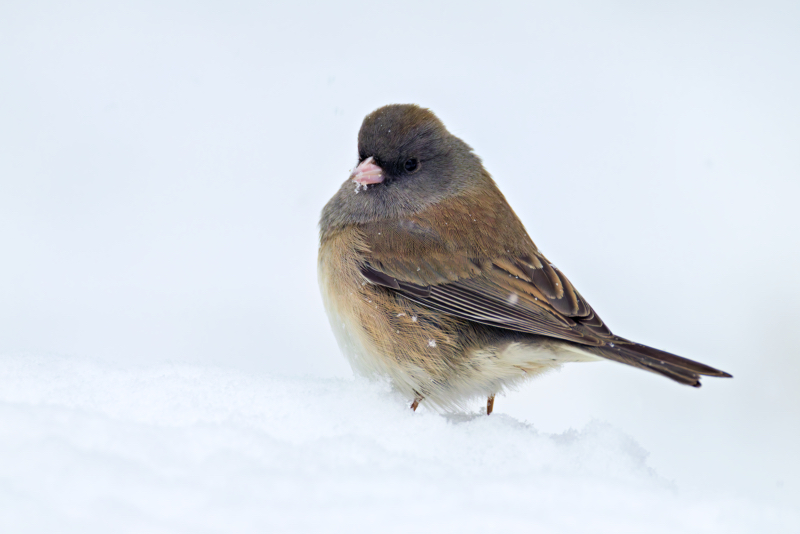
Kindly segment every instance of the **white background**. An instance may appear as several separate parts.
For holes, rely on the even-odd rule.
[[[606,423],[648,451],[647,465],[685,495],[742,499],[756,510],[790,510],[800,502],[800,395],[798,391],[800,302],[800,214],[800,9],[796,2],[532,2],[484,4],[461,2],[358,3],[184,2],[79,3],[2,2],[0,20],[0,354],[7,406],[31,408],[4,426],[12,438],[26,433],[40,403],[55,403],[69,412],[77,405],[8,391],[44,391],[59,380],[51,372],[38,383],[32,366],[61,367],[76,396],[101,387],[103,369],[120,369],[135,381],[147,380],[147,369],[186,365],[214,381],[212,369],[270,380],[291,376],[323,381],[352,375],[330,332],[316,286],[317,222],[320,210],[356,163],[356,135],[363,116],[383,104],[413,102],[430,108],[479,154],[542,251],[560,267],[616,333],[727,370],[734,380],[706,379],[700,391],[612,363],[575,364],[496,400],[497,421],[526,422],[540,432],[556,434]],[[11,469],[24,447],[0,457],[1,475],[10,496],[37,472]],[[364,389],[393,406],[401,401],[358,382],[334,382],[344,395]],[[70,360],[96,366],[97,379],[86,382],[70,376]],[[313,413],[313,397],[282,399],[287,410],[300,401]],[[787,527],[781,516],[765,512],[772,528]],[[25,490],[31,503],[45,492],[34,484]],[[237,514],[256,517],[258,508],[242,505]],[[37,439],[46,440],[52,425],[43,423]],[[28,460],[50,458],[46,447]],[[185,495],[179,487],[166,501]]]

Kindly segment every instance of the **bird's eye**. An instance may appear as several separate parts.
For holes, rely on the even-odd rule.
[[[404,164],[404,167],[407,173],[412,173],[419,169],[419,160],[413,157],[406,160]]]

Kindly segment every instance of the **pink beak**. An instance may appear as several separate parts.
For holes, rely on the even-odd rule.
[[[372,155],[360,163],[353,171],[351,175],[351,179],[359,184],[364,185],[380,183],[383,181],[382,169],[372,161],[374,161]]]

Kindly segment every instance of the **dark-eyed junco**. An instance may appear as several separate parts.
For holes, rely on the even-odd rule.
[[[465,401],[475,397],[488,398],[487,412],[491,414],[495,394],[565,362],[608,359],[658,373],[683,384],[700,387],[700,375],[727,377],[731,375],[703,364],[621,338],[613,334],[565,276],[538,249],[479,159],[465,142],[451,134],[431,111],[414,105],[388,105],[367,115],[358,134],[359,164],[323,210],[320,223],[319,278],[325,306],[338,341],[355,371],[365,375],[389,377],[395,387],[410,399],[414,410],[422,401],[442,411],[463,408]]]

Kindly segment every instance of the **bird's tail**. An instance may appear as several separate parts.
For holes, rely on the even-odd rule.
[[[701,375],[719,377],[732,377],[732,375],[704,364],[622,338],[616,338],[613,343],[609,343],[605,346],[593,348],[591,352],[601,357],[657,373],[683,384],[697,387],[701,386],[700,379]]]

